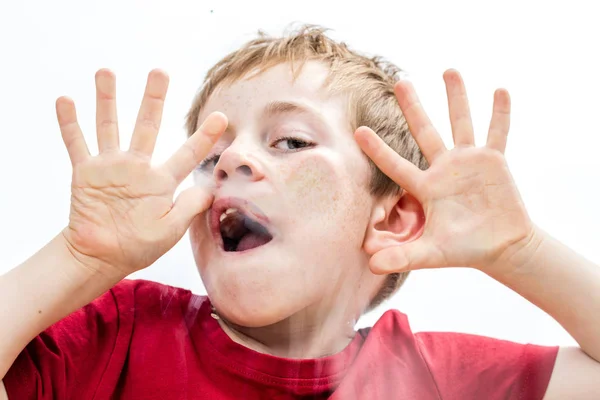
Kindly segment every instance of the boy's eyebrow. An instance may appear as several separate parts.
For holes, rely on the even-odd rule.
[[[320,113],[310,107],[305,106],[295,102],[287,101],[270,101],[266,106],[263,111],[263,117],[269,117],[274,116],[280,114],[292,113],[301,114],[308,114],[315,115],[320,117]]]
[[[324,119],[319,111],[309,106],[302,105],[298,103],[290,101],[270,101],[265,107],[262,112],[263,118],[265,118],[288,113],[305,114],[316,116],[319,121],[326,126]],[[227,127],[225,133],[233,133],[237,131],[236,127],[230,122]]]

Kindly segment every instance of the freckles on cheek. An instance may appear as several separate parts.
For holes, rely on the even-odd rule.
[[[340,198],[340,188],[344,186],[344,178],[340,177],[333,164],[317,158],[312,158],[286,168],[283,172],[285,175],[287,195],[296,202],[302,204],[302,206],[320,212],[326,211],[331,212]]]

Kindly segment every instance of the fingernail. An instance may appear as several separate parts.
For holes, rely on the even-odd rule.
[[[200,128],[205,134],[212,136],[218,135],[223,130],[223,124],[221,120],[215,116],[209,116],[203,123]]]
[[[373,141],[371,136],[372,134],[369,129],[366,129],[366,127],[361,127],[360,130],[365,132],[365,134],[362,134],[362,138],[360,140],[361,147],[364,149],[373,149],[375,145]]]
[[[375,263],[371,262],[370,265],[371,272],[378,275],[387,274],[388,272],[384,265],[383,265],[380,263]]]

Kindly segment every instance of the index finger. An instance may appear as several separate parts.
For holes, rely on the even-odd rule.
[[[163,167],[170,173],[178,183],[182,182],[198,165],[205,157],[226,128],[228,123],[226,116],[219,112],[213,112],[207,117],[203,123],[167,161]]]
[[[360,147],[377,166],[380,170],[401,187],[416,196],[416,185],[418,174],[422,172],[419,168],[398,154],[391,148],[373,131],[367,127],[359,127],[355,133],[355,137]]]
[[[426,113],[420,101],[412,84],[409,81],[403,80],[395,83],[394,90],[398,103],[405,117],[412,135],[430,165],[431,165],[436,157],[447,150],[443,142]]]

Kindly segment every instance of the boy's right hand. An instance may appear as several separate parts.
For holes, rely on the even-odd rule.
[[[200,187],[192,187],[182,192],[173,204],[173,197],[176,189],[206,155],[227,126],[227,118],[221,113],[210,114],[200,128],[158,169],[150,164],[162,115],[163,105],[168,85],[168,75],[158,70],[150,72],[129,149],[125,151],[120,150],[115,96],[116,88],[114,73],[100,69],[96,74],[96,91],[97,95],[96,118],[99,155],[91,156],[77,121],[74,103],[70,98],[61,97],[56,101],[58,123],[73,167],[71,206],[69,224],[63,231],[68,247],[80,264],[97,272],[115,274],[125,276],[150,265],[170,249],[181,239],[195,216],[208,208],[212,202],[212,194]]]

